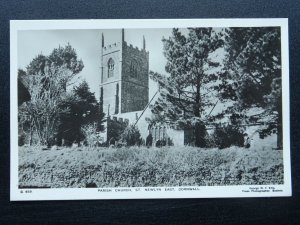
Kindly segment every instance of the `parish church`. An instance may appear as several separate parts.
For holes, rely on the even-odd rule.
[[[146,41],[144,35],[142,38],[142,48],[135,47],[125,41],[125,31],[123,28],[120,32],[120,41],[115,43],[106,43],[105,35],[102,32],[101,59],[100,101],[107,118],[105,126],[105,131],[100,135],[103,142],[109,141],[112,136],[111,129],[114,124],[125,127],[129,124],[134,124],[140,130],[141,136],[145,141],[150,132],[153,138],[153,146],[159,140],[170,140],[174,146],[183,146],[185,141],[184,130],[177,130],[170,127],[166,124],[153,126],[149,126],[146,120],[147,117],[151,117],[151,112],[149,105],[154,103],[159,95],[158,90],[151,96],[149,96],[149,52],[146,48]]]

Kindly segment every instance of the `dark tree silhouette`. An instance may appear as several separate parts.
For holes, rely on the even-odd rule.
[[[267,124],[263,129],[259,130],[261,137],[271,134],[274,130],[278,133],[277,144],[277,148],[282,148],[282,102],[281,79],[281,52],[280,27],[255,27],[253,28],[230,28],[226,30],[225,41],[225,45],[226,55],[224,63],[224,71],[219,75],[222,82],[216,89],[219,91],[221,100],[235,102],[232,106],[224,110],[223,114],[230,114],[242,118],[244,123],[263,121]],[[264,109],[253,117],[249,117],[245,111],[254,107]]]
[[[72,144],[74,141],[79,144],[85,137],[81,129],[84,126],[90,124],[95,125],[95,130],[99,132],[104,129],[103,125],[104,119],[104,113],[100,111],[100,105],[97,101],[95,95],[90,90],[87,82],[83,80],[83,82],[73,89],[72,93],[70,93],[61,106],[62,108],[69,109],[60,115],[60,123],[58,135],[58,140],[64,139],[67,143]]]

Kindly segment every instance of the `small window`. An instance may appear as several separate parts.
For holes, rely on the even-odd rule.
[[[108,78],[109,78],[114,76],[114,70],[115,64],[113,59],[111,57],[108,61]]]

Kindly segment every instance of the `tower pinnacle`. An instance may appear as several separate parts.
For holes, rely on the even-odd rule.
[[[104,46],[104,34],[102,32],[102,49]]]
[[[146,48],[146,44],[145,37],[143,34],[143,50],[147,49]]]
[[[122,28],[122,44],[125,40],[125,35],[124,28]]]

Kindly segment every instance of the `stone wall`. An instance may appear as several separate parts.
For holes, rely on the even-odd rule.
[[[143,110],[147,104],[148,102],[148,89],[145,87],[129,82],[122,82],[121,93],[122,98],[121,101],[121,113],[131,112]]]
[[[135,83],[140,85],[143,86],[148,87],[149,85],[149,54],[146,50],[142,49],[141,50],[136,47],[131,46],[133,45],[129,45],[128,46],[126,42],[123,43],[122,54],[122,80]],[[138,76],[136,77],[132,76],[130,69],[131,63],[133,60],[137,62],[139,66]]]
[[[118,98],[120,99],[120,82],[114,82],[106,84],[100,86],[100,94],[101,92],[101,88],[103,88],[103,111],[107,116],[115,114],[119,112],[119,110],[115,110],[117,106],[116,103],[119,104],[119,108],[120,110],[120,103],[117,103],[116,99],[117,91],[117,85],[119,85],[119,94]],[[109,114],[108,112],[109,110]]]
[[[143,110],[147,104],[149,100],[149,53],[143,49],[139,50],[138,48],[134,48],[132,45],[128,45],[124,41],[122,51],[122,78],[121,97],[122,95],[121,104],[121,113]],[[137,74],[133,74],[132,67],[133,61],[137,66]]]
[[[109,45],[102,48],[102,68],[101,81],[102,85],[103,83],[116,81],[121,79],[121,69],[122,71],[121,63],[120,63],[122,59],[122,51],[121,44],[119,43],[114,43],[116,44]],[[115,64],[114,69],[114,74],[112,77],[108,77],[108,62],[111,58],[113,60]]]
[[[100,90],[100,94],[103,87],[103,110],[106,115],[111,115],[116,114],[120,112],[120,104],[121,84],[120,79],[121,81],[121,73],[122,67],[121,63],[122,59],[122,47],[121,43],[116,43],[109,45],[102,48],[102,68]],[[111,58],[114,62],[113,76],[108,77],[108,63]],[[119,100],[116,99],[117,95],[117,85],[119,85],[118,98]],[[118,103],[119,107],[116,105]]]

